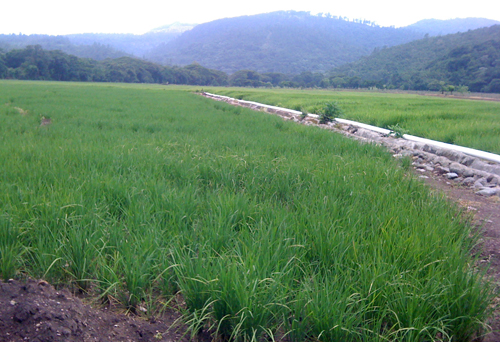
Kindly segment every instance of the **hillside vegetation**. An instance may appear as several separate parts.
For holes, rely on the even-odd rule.
[[[354,84],[363,84],[367,86],[375,86],[379,88],[395,88],[419,90],[440,90],[448,84],[455,86],[467,86],[470,91],[493,92],[500,92],[500,25],[497,25],[467,32],[443,36],[426,38],[390,48],[377,49],[370,56],[362,58],[358,61],[332,70],[330,74],[337,84],[341,86],[348,86]]]
[[[271,13],[222,19],[199,25],[170,42],[156,49],[146,56],[148,59],[166,64],[186,65],[195,61],[207,67],[231,73],[244,69],[262,72],[299,73],[303,71],[325,71],[337,66],[354,61],[369,53],[376,47],[391,46],[408,42],[423,37],[422,33],[417,33],[411,30],[379,27],[369,22],[353,21],[327,15],[311,15],[306,12],[282,11]]]

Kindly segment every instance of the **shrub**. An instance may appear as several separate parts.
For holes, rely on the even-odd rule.
[[[325,124],[333,121],[335,117],[339,117],[342,116],[343,112],[342,110],[337,103],[338,102],[329,102],[324,106],[321,112],[320,117],[320,124]]]
[[[409,132],[409,131],[399,126],[399,123],[395,124],[397,125],[389,125],[388,127],[391,131],[392,135],[393,133],[396,138],[402,138],[404,134],[408,134]]]

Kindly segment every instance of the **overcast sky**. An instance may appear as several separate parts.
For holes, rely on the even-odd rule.
[[[477,17],[500,20],[500,0],[490,0],[467,1],[461,0],[419,0],[415,1],[401,0],[324,0],[320,1],[312,0],[253,0],[249,1],[221,0],[175,0],[165,0],[161,1],[145,0],[140,1],[134,0],[87,0],[83,1],[61,0],[4,0],[1,6],[0,33],[47,34],[55,35],[77,33],[130,33],[141,34],[157,27],[176,22],[197,24],[221,18],[255,14],[283,10],[309,11],[314,14],[321,12],[334,15],[373,21],[382,26],[405,26],[423,19],[443,19]]]

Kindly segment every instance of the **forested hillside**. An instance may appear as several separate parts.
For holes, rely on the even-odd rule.
[[[419,90],[441,90],[445,86],[467,86],[471,91],[492,92],[499,92],[498,85],[500,81],[500,24],[490,27],[451,35],[426,38],[398,46],[376,50],[370,56],[362,58],[358,61],[335,69],[330,73],[334,86],[345,87],[353,87],[357,85],[374,86],[381,88],[395,88]]]
[[[146,56],[149,60],[171,65],[186,65],[195,61],[207,67],[231,73],[244,69],[262,72],[277,72],[295,74],[305,71],[325,71],[337,66],[357,60],[362,56],[367,55],[376,47],[397,45],[423,37],[423,34],[406,29],[379,27],[367,21],[353,21],[328,15],[311,15],[306,12],[283,11],[257,15],[222,19],[199,25],[188,31],[169,43],[161,46]]]

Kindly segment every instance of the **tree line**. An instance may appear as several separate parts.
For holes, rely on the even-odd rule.
[[[5,53],[0,52],[0,78],[27,80],[51,80],[58,81],[148,83],[224,86],[259,87],[276,87],[309,88],[318,87],[322,88],[339,87],[358,88],[366,85],[357,78],[344,80],[340,84],[336,79],[319,72],[303,72],[297,75],[292,75],[281,73],[261,73],[250,70],[241,70],[230,75],[221,71],[206,68],[196,63],[181,67],[164,66],[132,57],[123,57],[98,61],[87,58],[81,58],[67,54],[59,50],[44,50],[39,44],[21,49],[15,49]]]
[[[281,73],[260,73],[250,70],[241,70],[230,75],[221,71],[206,68],[196,63],[182,67],[166,66],[131,57],[123,57],[98,61],[87,58],[80,58],[65,53],[59,50],[44,50],[39,44],[21,49],[15,49],[5,53],[0,52],[0,78],[27,80],[51,80],[58,81],[148,83],[224,86],[259,87],[316,87],[327,88],[334,84],[327,76],[321,73],[303,72],[297,75],[289,75]],[[359,87],[359,83],[353,83],[355,87]]]
[[[5,53],[0,52],[0,78],[27,80],[50,80],[59,81],[102,82],[151,83],[174,84],[209,85],[228,85],[228,76],[223,72],[205,68],[197,64],[193,64],[183,67],[167,67],[132,57],[123,57],[98,61],[88,58],[81,58],[67,54],[59,50],[44,50],[39,44],[21,49],[15,49]]]
[[[0,50],[0,78],[9,79],[97,82],[153,83],[216,86],[310,88],[345,88],[349,89],[368,88],[418,90],[429,90],[446,92],[461,91],[472,91],[500,93],[500,63],[500,42],[489,41],[475,46],[452,50],[447,56],[431,64],[424,71],[407,73],[389,72],[381,68],[378,74],[365,73],[374,77],[362,77],[350,67],[333,70],[327,73],[305,71],[295,75],[274,72],[262,73],[251,70],[241,70],[229,75],[222,71],[207,68],[195,63],[182,67],[164,66],[132,57],[123,57],[98,61],[87,58],[81,58],[56,50],[45,51],[40,45],[30,46],[23,49],[15,49],[5,53]],[[484,65],[491,65],[487,69]]]

